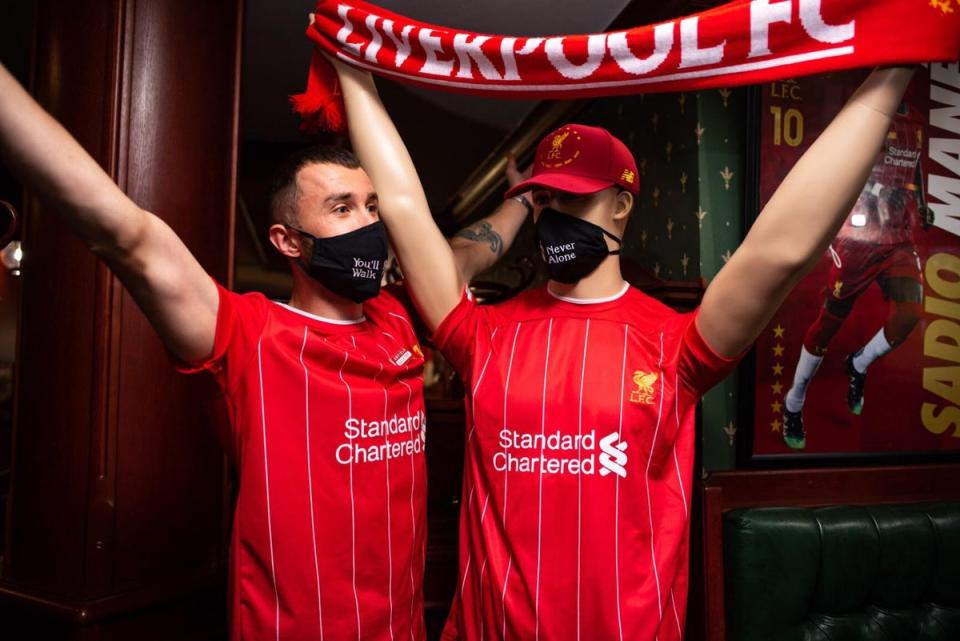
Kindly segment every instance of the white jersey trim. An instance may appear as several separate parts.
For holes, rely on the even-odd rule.
[[[356,319],[333,319],[317,315],[301,310],[283,302],[275,301],[270,301],[275,304],[299,315],[321,322],[337,325],[354,325],[367,321],[366,317],[363,315]]]
[[[261,423],[263,439],[264,469],[264,475],[266,494],[266,505],[271,574],[275,601],[275,635],[276,641],[280,640],[280,609],[274,550],[274,544],[272,536],[272,520],[270,494],[269,467],[267,449],[267,431],[265,411],[265,402],[263,382],[263,373],[261,349],[262,341],[262,336],[257,344],[258,367],[261,413]]]
[[[625,281],[621,289],[618,293],[608,297],[588,299],[563,296],[552,291],[548,285],[546,289],[549,294],[555,298],[564,302],[582,305],[587,305],[611,302],[617,300],[625,295],[629,289],[630,285]]]

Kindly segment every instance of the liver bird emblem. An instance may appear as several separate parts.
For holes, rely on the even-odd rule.
[[[655,391],[653,386],[660,376],[654,372],[647,373],[639,370],[634,372],[632,379],[637,388],[631,391],[630,397],[630,401],[634,403],[650,405],[654,402]]]

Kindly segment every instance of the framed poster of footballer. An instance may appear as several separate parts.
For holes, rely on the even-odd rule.
[[[960,72],[955,64],[920,67],[896,114],[874,168],[835,239],[809,275],[797,285],[757,342],[753,378],[753,426],[750,447],[751,460],[786,457],[823,458],[861,456],[948,455],[960,453]],[[840,73],[769,84],[761,87],[759,125],[758,204],[762,208],[786,174],[865,77],[866,71]]]

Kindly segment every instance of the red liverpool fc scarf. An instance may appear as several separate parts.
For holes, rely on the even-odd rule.
[[[314,23],[306,31],[316,46],[306,93],[292,97],[294,108],[304,117],[306,128],[343,129],[343,108],[336,90],[336,75],[320,51],[384,77],[448,91],[517,98],[564,99],[649,92],[680,91],[750,84],[829,71],[885,64],[956,60],[960,55],[960,0],[736,0],[702,13],[658,24],[601,34],[542,37],[520,37],[479,34],[417,22],[359,0],[319,0]]]

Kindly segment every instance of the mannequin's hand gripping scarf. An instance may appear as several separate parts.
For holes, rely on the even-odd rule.
[[[680,91],[750,84],[829,71],[888,64],[956,60],[960,55],[960,0],[736,0],[704,12],[657,24],[601,34],[523,37],[480,34],[421,23],[358,0],[320,0],[315,21],[306,32],[316,46],[306,93],[291,98],[307,127],[341,130],[344,118],[334,71],[319,51],[385,77],[422,86],[462,93],[519,98],[566,99],[651,92]]]

